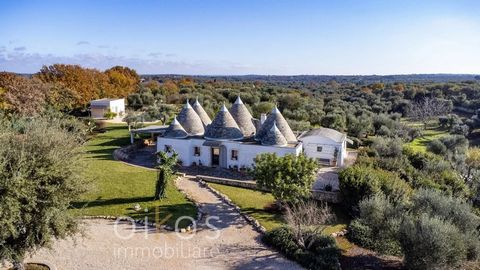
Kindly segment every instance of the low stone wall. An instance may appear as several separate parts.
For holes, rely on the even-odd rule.
[[[266,229],[254,218],[247,214],[241,211],[241,208],[235,204],[225,195],[213,188],[205,181],[199,178],[197,178],[197,180],[201,186],[207,188],[221,200],[226,204],[234,208],[236,212],[240,214],[256,231],[262,234],[266,234]]]
[[[115,160],[126,161],[132,159],[135,151],[143,147],[143,142],[139,143],[138,142],[134,144],[133,144],[123,147],[116,149],[113,153],[113,157]]]
[[[224,178],[208,176],[201,175],[197,175],[197,179],[202,180],[206,182],[214,183],[232,186],[240,187],[250,189],[257,190],[257,187],[255,181],[245,180],[237,180]],[[266,191],[269,192],[266,189],[262,191]]]
[[[312,198],[316,200],[323,201],[331,203],[340,203],[341,201],[341,197],[339,192],[333,192],[321,190],[312,190]]]
[[[246,181],[214,177],[209,176],[197,175],[197,179],[206,182],[221,184],[225,185],[238,187],[250,189],[255,190],[259,190],[256,185],[255,181]],[[333,192],[321,190],[312,190],[312,197],[313,199],[327,202],[332,203],[341,203],[341,197],[339,192]],[[265,189],[260,190],[267,192],[270,190]]]

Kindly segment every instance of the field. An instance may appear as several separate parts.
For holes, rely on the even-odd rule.
[[[426,152],[427,146],[432,140],[440,138],[449,134],[448,130],[443,129],[439,126],[437,121],[430,121],[427,126],[427,129],[424,129],[423,123],[413,121],[406,119],[402,119],[402,122],[411,127],[414,127],[420,129],[423,135],[406,144],[405,145],[418,152]]]
[[[89,141],[85,147],[86,153],[85,158],[87,165],[87,176],[92,182],[92,189],[84,196],[83,200],[73,204],[73,210],[76,215],[87,216],[97,215],[120,216],[128,216],[138,219],[148,216],[150,221],[154,221],[155,211],[159,212],[160,220],[168,216],[173,215],[165,224],[173,226],[177,217],[184,216],[196,216],[196,207],[177,190],[173,183],[169,183],[166,193],[168,197],[159,201],[153,199],[155,189],[156,171],[133,166],[113,160],[112,154],[115,149],[129,143],[129,135],[126,125],[112,124],[106,128],[106,132],[98,134]],[[142,207],[142,211],[137,212],[133,208],[137,203]],[[180,225],[185,226],[186,222]]]

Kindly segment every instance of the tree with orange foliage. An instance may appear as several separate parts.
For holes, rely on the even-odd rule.
[[[114,97],[125,97],[129,94],[137,91],[140,82],[140,78],[136,71],[127,67],[116,66],[106,70],[105,73],[108,77],[110,82],[113,86],[111,96]]]
[[[46,103],[46,96],[49,90],[49,86],[36,79],[31,79],[20,76],[13,73],[4,72],[0,72],[0,94],[1,92],[0,102],[4,110],[28,116],[35,115],[44,110]]]
[[[45,66],[34,76],[44,82],[51,83],[56,87],[52,94],[51,99],[60,102],[67,102],[59,107],[73,108],[86,107],[91,100],[102,98],[126,97],[127,95],[136,91],[141,80],[135,70],[126,67],[116,66],[103,72],[96,69],[84,68],[78,65],[55,64],[50,66]]]

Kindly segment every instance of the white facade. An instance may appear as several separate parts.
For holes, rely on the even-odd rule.
[[[337,141],[328,137],[320,135],[306,135],[308,136],[303,136],[299,139],[303,142],[303,149],[305,154],[310,157],[316,159],[321,163],[326,164],[333,166],[344,166],[344,163],[347,156],[347,141],[345,137],[341,140]]]
[[[125,113],[125,101],[122,97],[122,99],[109,99],[103,98],[105,99],[100,99],[91,101],[90,103],[91,107],[90,109],[92,118],[104,118],[105,113],[109,112],[109,111],[117,114],[117,117],[122,117]]]
[[[254,159],[258,154],[265,153],[275,153],[279,156],[283,156],[287,154],[299,155],[302,151],[302,143],[297,143],[293,145],[285,146],[265,146],[252,142],[230,141],[211,141],[200,138],[189,138],[183,139],[158,137],[157,146],[157,151],[173,151],[177,152],[183,166],[200,165],[211,167],[236,168],[250,168],[254,163]]]
[[[288,154],[298,155],[303,152],[308,156],[316,159],[321,163],[326,163],[332,166],[343,166],[346,155],[346,135],[332,129],[320,128],[304,132],[298,139],[276,106],[267,117],[262,116],[260,128],[254,126],[255,121],[239,97],[233,105],[233,116],[224,104],[211,122],[208,116],[201,118],[196,112],[204,110],[197,100],[195,104],[197,111],[187,101],[179,114],[157,140],[157,150],[171,153],[176,152],[183,166],[201,165],[211,167],[217,167],[237,169],[248,168],[254,166],[254,160],[260,153],[274,153],[278,156],[284,156]]]

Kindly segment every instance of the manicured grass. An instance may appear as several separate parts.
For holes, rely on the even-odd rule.
[[[92,138],[85,147],[87,152],[85,156],[88,170],[87,177],[92,180],[92,190],[85,195],[82,201],[73,203],[73,210],[76,215],[87,215],[129,216],[138,219],[148,216],[150,222],[155,220],[155,211],[159,212],[160,220],[170,215],[173,215],[165,224],[173,226],[177,217],[186,216],[196,217],[196,208],[184,195],[177,190],[173,183],[168,184],[166,193],[168,198],[157,201],[153,199],[155,189],[156,171],[133,166],[113,160],[112,154],[114,150],[129,143],[129,134],[126,125],[118,124],[110,124],[105,133],[101,133]],[[135,212],[133,206],[138,203],[144,209],[148,209],[148,211]],[[180,225],[185,226],[189,223],[185,219]]]
[[[269,193],[263,193],[259,191],[213,183],[209,183],[210,186],[227,196],[237,205],[241,208],[242,211],[248,214],[260,222],[260,224],[269,230],[279,227],[285,224],[285,222],[281,214],[275,211],[266,210],[266,207],[272,205],[275,201],[274,197]],[[327,227],[324,232],[326,234],[330,234],[334,232],[337,232],[347,227],[348,219],[339,207],[333,206],[332,210],[336,215],[337,218],[336,223]]]
[[[209,183],[210,186],[229,197],[236,205],[240,207],[242,211],[259,221],[262,226],[269,230],[282,226],[284,221],[281,214],[266,210],[265,208],[273,204],[275,200],[271,194],[253,190],[242,188],[212,183]]]

